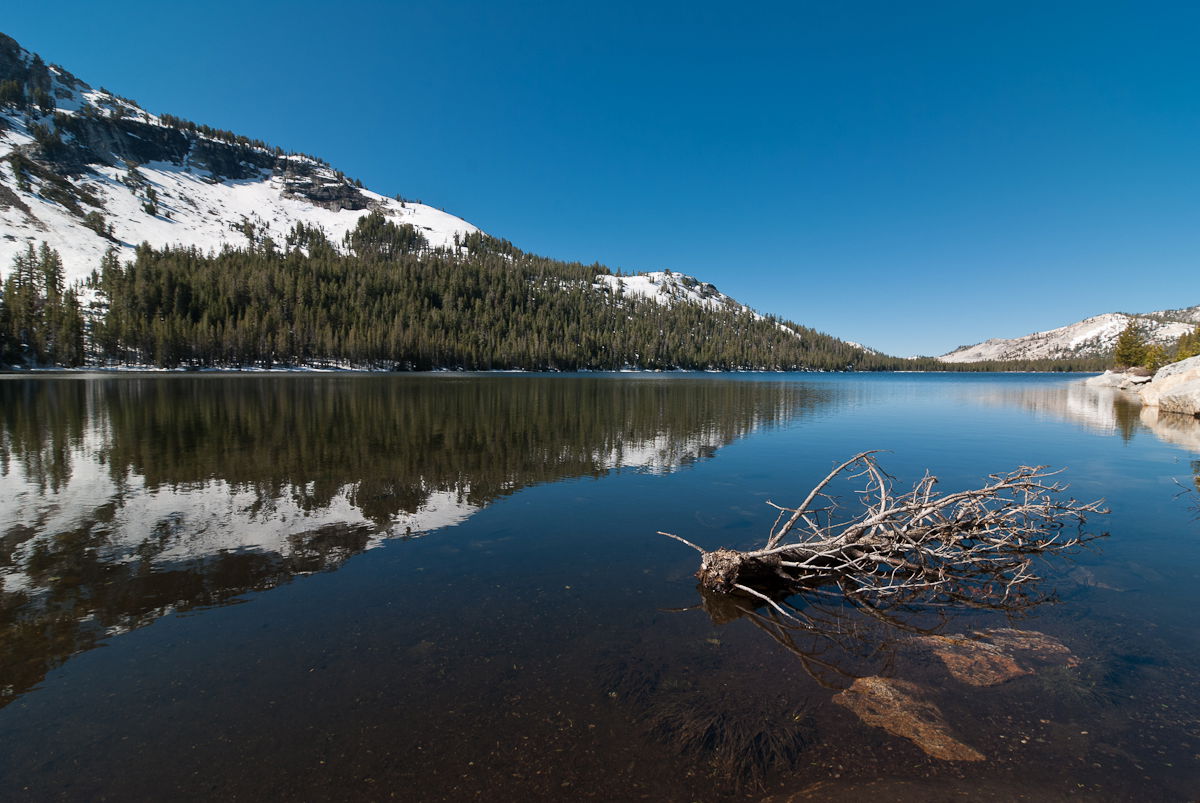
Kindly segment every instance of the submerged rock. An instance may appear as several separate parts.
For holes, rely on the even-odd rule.
[[[1119,592],[1125,592],[1127,589],[1107,583],[1097,577],[1095,571],[1087,567],[1079,566],[1067,574],[1068,578],[1079,586]]]
[[[983,687],[994,686],[1016,678],[1034,674],[1037,669],[1046,666],[1075,666],[1079,662],[1061,641],[1044,633],[1010,628],[990,628],[965,634],[921,636],[908,641],[910,647],[930,652],[937,657],[955,679],[970,686]],[[864,722],[910,740],[926,753],[936,758],[955,761],[977,761],[985,759],[982,754],[953,735],[940,709],[929,699],[921,686],[906,680],[874,676],[857,679],[849,688],[834,697],[835,702],[853,712]]]
[[[1067,647],[1053,637],[1039,632],[1005,628],[994,628],[975,632],[971,635],[925,636],[914,639],[914,643],[931,649],[955,679],[967,684],[980,687],[997,685],[1021,676],[1033,674],[1036,667],[1050,665],[1077,666],[1078,661]]]
[[[974,686],[994,686],[1020,676],[1032,674],[1031,670],[1020,665],[998,646],[960,636],[928,636],[916,640],[930,648],[956,680]]]
[[[938,759],[954,761],[979,761],[984,759],[983,754],[953,737],[939,708],[924,697],[921,688],[915,684],[898,679],[873,676],[856,679],[850,687],[834,697],[834,701],[853,712],[866,724],[882,728],[892,734],[908,739],[929,755]]]
[[[1058,665],[1077,666],[1080,662],[1061,641],[1044,633],[1008,628],[993,628],[975,632],[980,637],[986,639],[999,648],[1010,654],[1014,654],[1027,664]]]

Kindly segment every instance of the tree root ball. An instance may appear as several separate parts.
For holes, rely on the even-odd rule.
[[[720,548],[713,551],[703,553],[700,568],[696,574],[701,586],[707,590],[727,594],[735,591],[735,586],[739,584],[754,587],[761,587],[766,584],[778,584],[780,579],[778,558],[772,556],[764,558],[750,558],[746,555],[735,550]]]

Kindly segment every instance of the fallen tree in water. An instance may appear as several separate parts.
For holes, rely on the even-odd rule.
[[[1059,472],[1024,465],[1009,473],[991,475],[982,487],[948,494],[936,493],[937,478],[928,473],[907,492],[896,493],[893,478],[881,469],[872,451],[860,453],[834,468],[795,509],[769,503],[780,512],[763,548],[747,551],[722,548],[708,551],[672,533],[662,533],[701,552],[701,565],[697,575],[704,590],[724,594],[743,594],[761,599],[789,618],[795,617],[776,602],[784,595],[834,585],[849,599],[872,607],[920,598],[923,604],[960,604],[1009,610],[1035,602],[1029,597],[1036,585],[1033,563],[1038,556],[1069,550],[1096,536],[1082,533],[1087,514],[1106,513],[1100,501],[1085,503],[1062,496],[1067,487],[1053,480]],[[835,480],[859,481],[865,486],[857,492],[862,510],[849,518],[840,517],[838,504],[828,490]],[[1077,525],[1077,533],[1069,534],[1067,524]]]

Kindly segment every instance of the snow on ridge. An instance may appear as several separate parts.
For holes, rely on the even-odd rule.
[[[717,290],[713,284],[704,282],[690,275],[664,270],[621,276],[607,274],[597,275],[593,287],[615,294],[648,299],[665,306],[670,306],[679,303],[689,303],[711,310],[723,310],[747,314],[760,321],[767,320],[766,316]],[[780,321],[776,321],[777,328],[797,338],[801,337],[801,332]],[[850,346],[869,354],[883,353],[854,341],[844,341]]]
[[[670,306],[680,303],[688,303],[713,311],[721,310],[746,314],[759,321],[767,320],[766,316],[722,293],[713,285],[686,274],[665,270],[620,276],[605,274],[597,275],[592,287],[613,294],[647,299],[664,306]],[[800,338],[800,333],[780,321],[775,324],[780,330]]]
[[[605,289],[614,294],[622,293],[627,296],[645,298],[666,306],[681,302],[694,304],[712,310],[722,309],[743,312],[753,315],[758,319],[763,319],[762,315],[718,291],[715,286],[685,274],[664,270],[626,276],[598,275],[594,284],[597,289]]]
[[[1200,324],[1200,305],[1191,307],[1181,308],[1144,313],[1144,317],[1157,318],[1165,320]]]
[[[330,209],[287,193],[283,178],[269,168],[257,170],[257,178],[220,180],[184,158],[183,162],[150,162],[136,166],[136,175],[121,167],[92,163],[84,174],[59,176],[102,203],[98,209],[81,202],[78,215],[46,197],[48,189],[36,175],[26,177],[31,186],[23,190],[11,166],[0,163],[0,278],[11,269],[13,257],[28,246],[45,242],[62,255],[67,281],[81,280],[99,266],[102,256],[113,246],[127,259],[143,241],[159,248],[180,245],[208,252],[248,245],[244,223],[254,223],[256,237],[269,236],[280,244],[296,223],[322,229],[336,248],[363,215],[379,210],[397,224],[408,223],[419,229],[433,248],[453,248],[455,235],[474,233],[480,229],[460,218],[424,204],[405,202],[357,187],[352,190],[366,202],[366,209]],[[2,109],[0,137],[0,160],[18,148],[27,150],[34,145],[33,123],[54,127],[54,113],[128,119],[159,128],[172,128],[162,118],[106,90],[93,88],[56,65],[47,65],[55,109],[46,115],[33,106],[26,110]],[[240,142],[236,147],[293,165],[301,165],[317,184],[349,185],[349,180],[320,160],[298,154],[281,155],[257,145]],[[112,227],[112,240],[83,224],[83,214],[99,212]],[[198,129],[187,136],[223,145],[229,144]],[[155,190],[157,215],[147,210],[147,189]],[[28,66],[35,56],[21,48],[17,55]],[[58,134],[69,144],[75,135],[60,129]]]
[[[1107,313],[1091,317],[1068,325],[1015,338],[993,338],[977,344],[961,347],[939,357],[942,362],[961,363],[997,360],[1050,359],[1086,356],[1101,356],[1112,350],[1119,335],[1131,321],[1137,321],[1148,342],[1171,346],[1181,335],[1192,330],[1194,324],[1186,321],[1189,314],[1200,320],[1200,306],[1179,310],[1141,314]]]
[[[335,211],[285,194],[282,180],[267,173],[257,180],[230,180],[214,183],[201,172],[171,163],[158,162],[139,166],[136,171],[157,194],[158,215],[148,213],[141,198],[120,180],[126,171],[107,166],[95,166],[96,173],[77,181],[103,200],[105,220],[113,226],[114,241],[101,236],[64,208],[34,193],[17,192],[30,213],[13,205],[0,208],[0,274],[8,272],[14,256],[28,245],[44,242],[61,253],[68,281],[82,279],[99,266],[101,257],[113,246],[128,258],[143,241],[159,248],[175,245],[194,246],[206,252],[248,245],[243,223],[254,224],[256,236],[269,236],[281,244],[296,222],[322,229],[335,247],[363,216],[378,210],[398,224],[409,223],[419,230],[434,248],[452,248],[455,235],[477,232],[477,227],[457,217],[424,204],[403,202],[366,190],[358,191],[368,199],[368,209]],[[24,139],[20,131],[0,137],[0,154]],[[0,172],[0,185],[7,178]]]

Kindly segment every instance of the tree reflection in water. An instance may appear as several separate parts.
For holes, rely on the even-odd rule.
[[[331,570],[386,539],[412,537],[457,523],[495,500],[528,486],[573,477],[598,477],[617,469],[668,472],[707,456],[753,431],[785,422],[827,403],[830,392],[785,382],[529,377],[191,376],[16,379],[0,381],[0,497],[5,500],[0,538],[0,706],[36,685],[48,670],[108,637],[147,625],[165,614],[221,604],[309,573]]]

